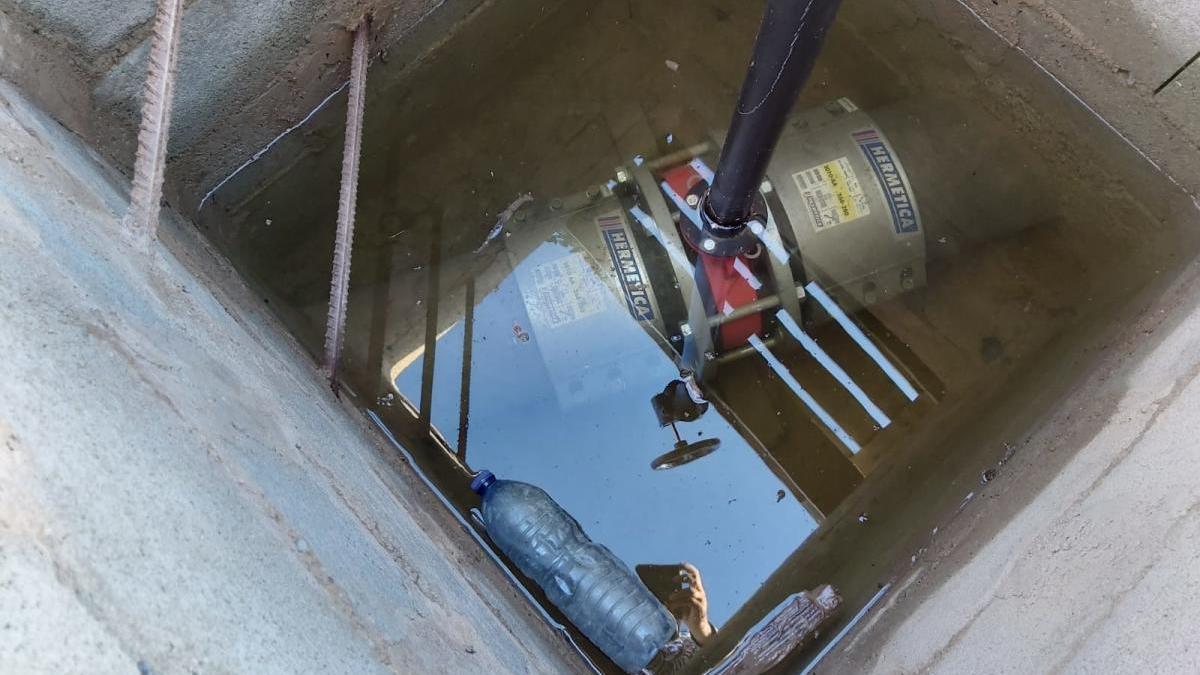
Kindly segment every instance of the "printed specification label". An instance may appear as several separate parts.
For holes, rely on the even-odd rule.
[[[579,252],[536,266],[532,272],[532,288],[524,289],[523,297],[528,313],[537,324],[551,328],[562,326],[599,313],[605,308],[605,288]]]
[[[814,229],[818,232],[870,215],[869,204],[864,189],[848,159],[844,157],[792,175],[801,194],[801,198],[811,217]]]

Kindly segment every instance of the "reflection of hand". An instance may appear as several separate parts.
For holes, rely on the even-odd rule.
[[[689,563],[681,563],[678,573],[682,586],[667,598],[667,608],[675,617],[686,625],[697,644],[702,644],[715,634],[715,630],[709,621],[706,595],[699,570]]]

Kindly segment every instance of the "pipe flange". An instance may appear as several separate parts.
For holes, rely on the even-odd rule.
[[[697,207],[701,222],[699,226],[689,218],[680,218],[680,229],[685,241],[697,252],[718,257],[732,257],[753,252],[758,245],[758,238],[746,225],[752,220],[767,222],[765,201],[760,194],[756,196],[751,213],[744,222],[733,224],[720,224],[711,215],[708,208],[708,189],[700,195]]]

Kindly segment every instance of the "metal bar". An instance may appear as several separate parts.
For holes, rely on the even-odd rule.
[[[724,366],[746,357],[757,353],[756,348],[750,344],[747,344],[721,353],[713,360],[720,366]],[[773,347],[777,346],[778,338],[775,334],[761,341],[767,347]]]
[[[711,145],[707,142],[702,142],[651,160],[647,161],[644,166],[651,171],[656,171],[702,155],[711,149]]]
[[[703,329],[707,324],[707,315],[696,281],[696,271],[683,253],[683,245],[678,230],[673,224],[668,206],[651,173],[645,166],[632,168],[630,172],[638,186],[649,210],[652,221],[650,225],[661,222],[666,227],[653,227],[668,251],[679,251],[679,256],[671,255],[681,297],[684,299],[688,314],[687,322],[692,334],[688,336],[684,351],[697,357],[692,363],[687,363],[681,358],[676,365],[693,369],[698,382],[703,382],[705,377],[710,377],[713,373],[706,373],[710,364],[705,355],[713,351],[711,332]],[[687,349],[686,344],[691,344],[692,349]],[[640,220],[645,228],[648,223]]]
[[[179,48],[183,0],[159,0],[156,10],[152,40],[148,56],[148,73],[143,92],[142,113],[139,130],[129,208],[123,223],[148,248],[155,239],[162,195],[170,121]]]
[[[432,402],[436,356],[440,294],[439,282],[440,278],[441,230],[439,219],[435,218],[431,222],[430,252],[429,256],[427,290],[425,299],[426,311],[425,339],[422,366],[422,376],[419,420],[426,433],[430,430]]]
[[[780,305],[780,296],[776,293],[735,308],[729,313],[708,316],[709,325],[714,328],[735,320],[754,314],[774,308]],[[804,297],[803,287],[796,287],[796,298]]]
[[[365,98],[368,44],[370,28],[370,20],[365,18],[354,32],[351,65],[351,73],[343,155],[343,160],[330,296],[325,339],[325,367],[331,383],[335,381],[344,341],[344,331],[347,311],[353,237]]]
[[[815,523],[821,523],[827,514],[820,510],[795,479],[782,465],[776,457],[733,408],[726,403],[718,391],[710,390],[705,393],[709,400],[721,414],[743,437],[763,462],[776,477],[795,497],[813,519]],[[767,339],[765,344],[774,345],[774,339]],[[752,355],[754,351],[752,347],[746,346]]]
[[[687,218],[698,227],[703,227],[703,222],[697,209],[687,204],[684,196],[674,191],[666,180],[663,180],[658,184],[662,191],[670,197],[680,214]]]
[[[915,401],[918,397],[918,393],[912,385],[853,321],[846,314],[826,292],[814,281],[810,283],[805,287],[807,291],[846,332],[859,347],[875,362],[910,401]]]
[[[840,425],[795,378],[784,365],[770,350],[757,335],[752,335],[749,339],[750,344],[757,350],[772,369],[825,427],[835,437],[848,449],[851,454],[856,454],[861,451],[861,447],[853,437],[843,429]]]
[[[460,388],[459,421],[458,437],[456,447],[456,451],[460,461],[466,463],[470,402],[470,394],[471,382],[475,301],[475,275],[468,276],[465,286],[465,294],[464,329]]]
[[[798,292],[796,296],[787,295],[783,299],[782,308],[797,318],[801,315],[800,302],[805,296],[802,285],[802,279],[796,277],[795,271],[788,262],[787,250],[779,229],[779,222],[769,208],[765,231],[759,233],[754,225],[758,221],[752,221],[751,228],[763,243],[770,251],[770,257],[767,261],[777,288],[795,286]],[[781,250],[770,250],[775,247]],[[786,254],[781,257],[780,252]]]
[[[769,0],[759,31],[748,70],[730,126],[707,201],[707,213],[720,225],[744,225],[751,213],[754,195],[759,187],[788,115],[816,62],[826,33],[836,17],[841,0]]]
[[[684,253],[659,228],[653,217],[646,213],[639,206],[632,206],[629,213],[642,225],[647,234],[658,241],[668,253],[677,278],[682,277],[692,278],[695,273],[695,269]]]
[[[889,427],[892,421],[881,408],[873,402],[865,392],[842,367],[833,360],[824,349],[795,322],[790,315],[783,311],[779,311],[776,315],[779,321],[785,328],[822,367],[842,385],[881,428]]]

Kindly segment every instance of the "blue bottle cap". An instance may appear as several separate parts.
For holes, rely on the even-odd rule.
[[[470,486],[472,490],[479,495],[483,495],[491,485],[497,480],[494,474],[487,470],[480,470],[474,477],[471,482]]]

